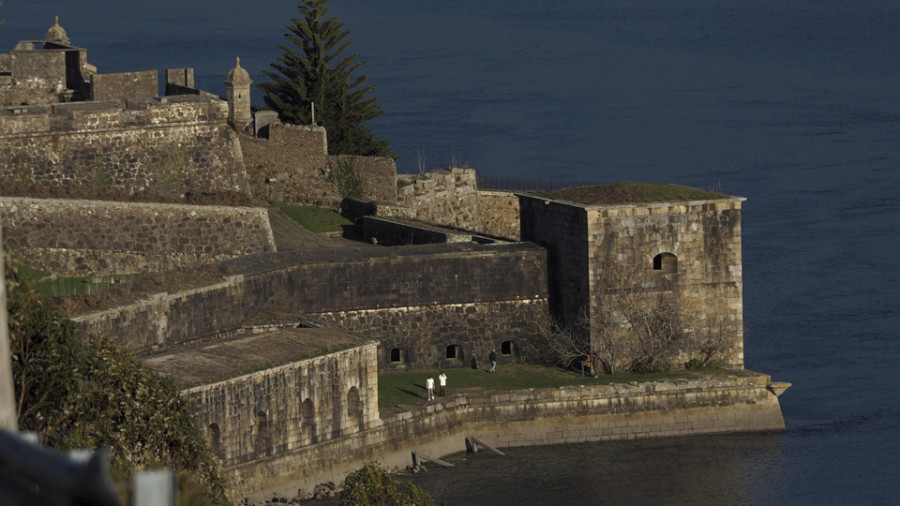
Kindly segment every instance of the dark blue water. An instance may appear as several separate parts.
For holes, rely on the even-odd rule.
[[[505,459],[479,453],[451,470],[431,471],[418,480],[447,504],[894,504],[900,489],[899,328],[900,191],[900,5],[897,1],[777,0],[651,0],[471,1],[395,0],[387,2],[331,0],[333,10],[353,33],[353,51],[368,61],[365,70],[386,113],[369,125],[395,147],[401,172],[462,162],[491,175],[596,182],[627,180],[682,183],[748,197],[743,216],[746,346],[746,366],[795,385],[780,398],[788,427],[784,434],[758,434],[511,450]],[[285,26],[296,13],[294,1],[160,0],[153,2],[8,0],[0,9],[0,44],[6,52],[18,39],[40,39],[58,14],[73,43],[89,49],[89,60],[103,72],[194,66],[199,86],[224,95],[223,77],[238,55],[255,81],[279,54]]]

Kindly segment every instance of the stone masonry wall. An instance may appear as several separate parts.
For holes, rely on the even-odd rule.
[[[351,436],[295,449],[266,460],[225,467],[225,475],[231,499],[237,501],[245,496],[262,499],[259,494],[293,496],[298,486],[310,491],[316,483],[340,480],[367,462],[377,461],[389,468],[410,466],[410,451],[437,458],[466,450],[465,439],[475,437],[497,448],[551,444],[575,444],[587,442],[733,432],[783,430],[784,422],[776,395],[767,389],[768,376],[749,374],[744,377],[716,377],[665,381],[652,383],[536,389],[485,395],[466,395],[424,406],[384,419],[382,424]]]
[[[692,309],[698,311],[710,323],[721,317],[731,323],[735,331],[727,365],[743,369],[743,331],[741,225],[742,198],[729,199],[623,206],[599,206],[588,209],[591,293],[598,297],[611,274],[641,280],[644,284],[657,282],[657,287],[673,282],[679,297]],[[673,255],[676,263],[671,272],[666,269],[655,269],[654,260],[660,254]]]
[[[236,133],[226,124],[227,104],[223,101],[195,95],[102,102],[84,102],[0,109],[0,178],[44,185],[62,185],[78,183],[88,186],[110,186],[129,193],[147,191],[165,195],[180,195],[186,192],[249,191]]]
[[[143,98],[156,98],[159,94],[159,84],[158,73],[155,69],[150,71],[130,72],[103,74],[95,74],[91,76],[90,87],[93,101],[100,101]]]
[[[421,175],[404,175],[398,176],[400,186],[397,195],[397,205],[402,209],[394,209],[389,206],[378,206],[378,217],[391,217],[412,218],[424,222],[467,230],[480,231],[481,225],[479,210],[479,196],[477,189],[476,173],[474,169],[454,167],[448,170],[437,170]]]
[[[60,275],[117,274],[163,270],[196,265],[255,253],[275,251],[274,240],[265,209],[257,208],[202,206],[0,197],[0,219],[9,253],[30,266]]]
[[[652,291],[674,291],[687,308],[697,311],[705,320],[698,329],[700,335],[722,318],[735,330],[727,361],[730,367],[743,368],[742,301],[740,198],[705,201],[597,206],[584,206],[522,195],[521,200],[522,240],[533,241],[548,248],[553,313],[570,325],[578,324],[584,313],[604,304],[604,293],[622,283],[637,290]],[[656,264],[659,255],[668,256],[666,269]]]
[[[210,443],[213,450],[224,466],[249,465],[311,445],[358,433],[380,424],[378,409],[376,343],[372,343],[211,384],[184,390],[181,395],[188,403],[195,421]]]
[[[335,184],[329,180],[329,174],[340,162],[350,163],[358,172],[363,184],[363,199],[393,202],[396,197],[396,168],[393,159],[377,157],[328,156],[326,131],[323,127],[311,126],[285,125],[277,122],[268,126],[268,138],[240,137],[246,168],[254,194],[273,202],[286,202],[338,208],[342,198]]]
[[[322,319],[364,334],[372,333],[392,346],[402,346],[409,350],[409,360],[391,365],[399,367],[440,364],[441,350],[452,344],[460,345],[463,357],[453,362],[462,366],[475,348],[512,341],[524,350],[527,322],[539,317],[546,304],[546,258],[543,250],[527,244],[486,245],[455,244],[389,248],[367,248],[364,253],[331,253],[325,258],[301,258],[290,252],[256,258],[252,266],[247,259],[234,260],[233,275],[218,285],[172,294],[158,294],[147,301],[75,318],[84,334],[99,332],[114,334],[121,343],[140,353],[199,339],[208,339],[230,329],[238,329],[258,313],[269,310]],[[409,320],[399,325],[399,316],[409,316]]]
[[[26,41],[19,44],[16,49],[7,54],[0,54],[0,72],[8,73],[10,77],[0,84],[0,106],[14,106],[26,103],[50,103],[59,101],[59,94],[66,89],[66,50],[33,50],[34,43]]]
[[[517,241],[521,238],[520,229],[519,200],[515,193],[511,192],[479,190],[478,195],[478,204],[480,219],[480,225],[477,231],[483,234]]]

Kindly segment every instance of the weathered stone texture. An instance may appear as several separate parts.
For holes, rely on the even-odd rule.
[[[324,481],[338,481],[367,462],[377,461],[390,468],[410,465],[410,452],[437,457],[466,450],[465,438],[474,437],[498,448],[532,445],[558,444],[746,431],[783,430],[784,423],[777,397],[766,390],[767,376],[749,375],[745,377],[722,377],[649,383],[543,389],[456,397],[384,419],[382,423],[367,430],[338,440],[326,441],[273,456],[269,459],[226,467],[225,474],[233,499],[264,491],[277,490],[281,483],[290,480],[290,486],[310,487]],[[327,470],[321,463],[328,462]]]
[[[226,467],[255,462],[297,451],[302,447],[358,433],[372,427],[380,420],[377,402],[377,378],[376,343],[372,342],[345,350],[291,363],[227,380],[186,390],[181,394],[189,404],[193,417],[211,444],[213,451]]]
[[[386,206],[378,208],[379,216],[393,216],[416,219],[420,221],[466,230],[479,231],[481,223],[479,212],[479,196],[477,190],[476,173],[474,169],[454,167],[448,170],[436,170],[422,175],[398,175],[399,186],[396,202],[401,210]]]
[[[740,214],[742,198],[702,201],[596,206],[584,206],[522,195],[520,199],[522,218],[522,238],[547,246],[550,264],[551,298],[554,312],[565,322],[573,324],[588,310],[603,304],[603,294],[615,283],[625,282],[644,290],[674,290],[684,303],[711,321],[721,317],[727,320],[738,330],[728,360],[729,366],[743,368],[741,244]]]
[[[186,192],[203,193],[221,191],[249,192],[237,136],[225,121],[227,106],[223,101],[202,96],[188,95],[156,99],[135,99],[124,101],[86,102],[0,109],[0,177],[9,180],[58,186],[73,183],[96,187],[110,186],[129,193],[148,191],[164,195],[180,195]]]
[[[119,100],[141,98],[156,98],[159,94],[159,84],[158,73],[155,69],[151,71],[129,72],[105,74],[95,74],[91,76],[90,86],[91,94],[91,100],[96,101]]]
[[[478,203],[480,219],[480,225],[477,231],[488,235],[513,240],[520,240],[520,232],[519,200],[515,193],[511,192],[480,190],[478,194]]]
[[[361,257],[351,253],[343,259],[336,254],[327,259],[306,259],[282,252],[237,275],[218,285],[176,294],[161,294],[149,301],[75,318],[84,332],[111,332],[127,346],[139,352],[212,336],[240,327],[259,312],[272,308],[284,313],[310,316],[366,333],[370,332],[398,347],[415,342],[420,351],[410,345],[411,356],[427,365],[439,363],[440,351],[453,344],[461,345],[466,361],[472,349],[511,340],[522,350],[528,334],[524,327],[528,313],[546,306],[546,260],[543,250],[527,244],[490,245],[458,244],[402,248],[370,248]],[[384,323],[405,313],[411,320],[394,326]],[[392,364],[399,367],[419,364],[408,361]],[[530,276],[511,276],[510,272],[530,272]]]
[[[274,240],[265,209],[230,207],[181,205],[0,197],[0,216],[10,254],[27,261],[29,265],[60,275],[115,274],[166,270],[275,250]]]
[[[324,127],[287,125],[276,122],[267,126],[268,138],[240,137],[246,169],[254,194],[272,201],[338,207],[342,199],[335,184],[329,180],[329,174],[339,163],[348,163],[357,171],[362,182],[364,200],[393,201],[396,197],[396,170],[394,161],[389,158],[340,155],[334,156],[328,155],[326,133]]]

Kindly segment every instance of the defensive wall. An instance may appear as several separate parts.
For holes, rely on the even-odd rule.
[[[0,196],[0,221],[10,256],[57,275],[108,275],[165,270],[202,264],[258,253],[275,251],[275,245],[266,210],[261,208],[159,204],[57,199],[37,199]]]
[[[376,461],[390,468],[411,465],[411,453],[436,458],[466,450],[466,438],[475,438],[497,448],[535,445],[562,444],[749,431],[784,430],[784,423],[775,389],[771,389],[768,376],[747,372],[743,375],[715,376],[654,382],[523,390],[481,395],[460,395],[385,417],[365,431],[283,452],[269,458],[226,468],[224,472],[232,499],[237,501],[246,496],[260,500],[276,495],[292,497],[299,487],[310,491],[315,484],[329,481],[338,482],[367,462]]]
[[[380,423],[377,401],[377,343],[371,341],[366,344],[304,360],[298,361],[229,379],[183,390],[182,397],[188,402],[194,419],[210,443],[212,449],[225,468],[240,466],[284,454],[318,443],[358,433]]]
[[[329,207],[338,207],[342,199],[338,181],[340,169],[347,168],[355,171],[361,182],[363,199],[393,203],[397,195],[396,164],[391,158],[341,155],[337,156],[328,155],[326,130],[322,127],[290,125],[274,122],[267,125],[260,136],[254,137],[243,135],[239,137],[245,165],[253,194],[274,202],[288,202]]]
[[[168,97],[10,107],[0,109],[0,178],[18,182],[57,186],[75,183],[86,186],[113,187],[131,194],[146,191],[168,196],[189,192],[204,193],[222,191],[250,193],[237,134],[226,123],[227,102],[200,95],[181,95]]]
[[[550,289],[553,313],[564,323],[577,326],[585,310],[591,313],[604,304],[608,293],[637,286],[646,291],[670,291],[701,314],[706,325],[712,326],[726,320],[735,331],[728,356],[728,366],[743,369],[741,222],[741,205],[745,199],[737,197],[709,200],[639,204],[589,206],[520,194],[522,239],[544,245],[548,249]],[[596,339],[597,328],[591,327],[591,340]]]
[[[121,343],[137,353],[147,353],[197,340],[212,339],[228,331],[241,328],[268,311],[321,321],[380,341],[379,366],[388,368],[468,366],[472,358],[484,358],[492,348],[506,351],[508,361],[520,359],[533,323],[548,315],[545,250],[530,244],[456,244],[387,248],[366,247],[303,257],[291,252],[252,256],[225,262],[226,279],[217,284],[176,293],[160,293],[130,305],[75,317],[84,336],[92,332],[114,334]]]

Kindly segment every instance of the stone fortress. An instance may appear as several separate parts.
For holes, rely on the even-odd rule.
[[[398,175],[392,159],[328,155],[326,130],[318,125],[283,125],[272,111],[251,111],[251,79],[238,60],[225,79],[226,99],[194,87],[192,68],[166,69],[162,96],[157,71],[101,74],[56,22],[43,40],[22,41],[0,58],[0,180],[42,186],[76,185],[150,196],[147,202],[0,197],[0,223],[12,257],[56,275],[89,275],[105,277],[215,263],[226,276],[216,284],[174,293],[158,293],[134,303],[74,318],[83,333],[108,332],[158,370],[175,378],[224,469],[233,499],[291,484],[335,480],[370,459],[402,466],[412,446],[435,456],[460,451],[459,442],[471,434],[501,446],[784,428],[777,397],[782,386],[749,371],[732,379],[458,397],[449,402],[382,417],[377,404],[377,370],[464,368],[496,348],[505,362],[527,359],[529,335],[554,318],[568,324],[603,294],[604,284],[623,272],[639,272],[643,290],[673,290],[711,321],[725,319],[742,329],[741,198],[617,205],[587,204],[511,192],[478,190],[473,169],[455,168],[416,175]],[[338,207],[355,219],[365,241],[326,249],[280,248],[267,207],[200,206],[178,201],[189,194],[241,194],[250,200]],[[364,197],[343,200],[331,177],[340,164],[350,164],[361,177]],[[738,331],[724,358],[733,369],[743,370],[743,335]],[[588,327],[585,339],[596,339],[598,330]]]

